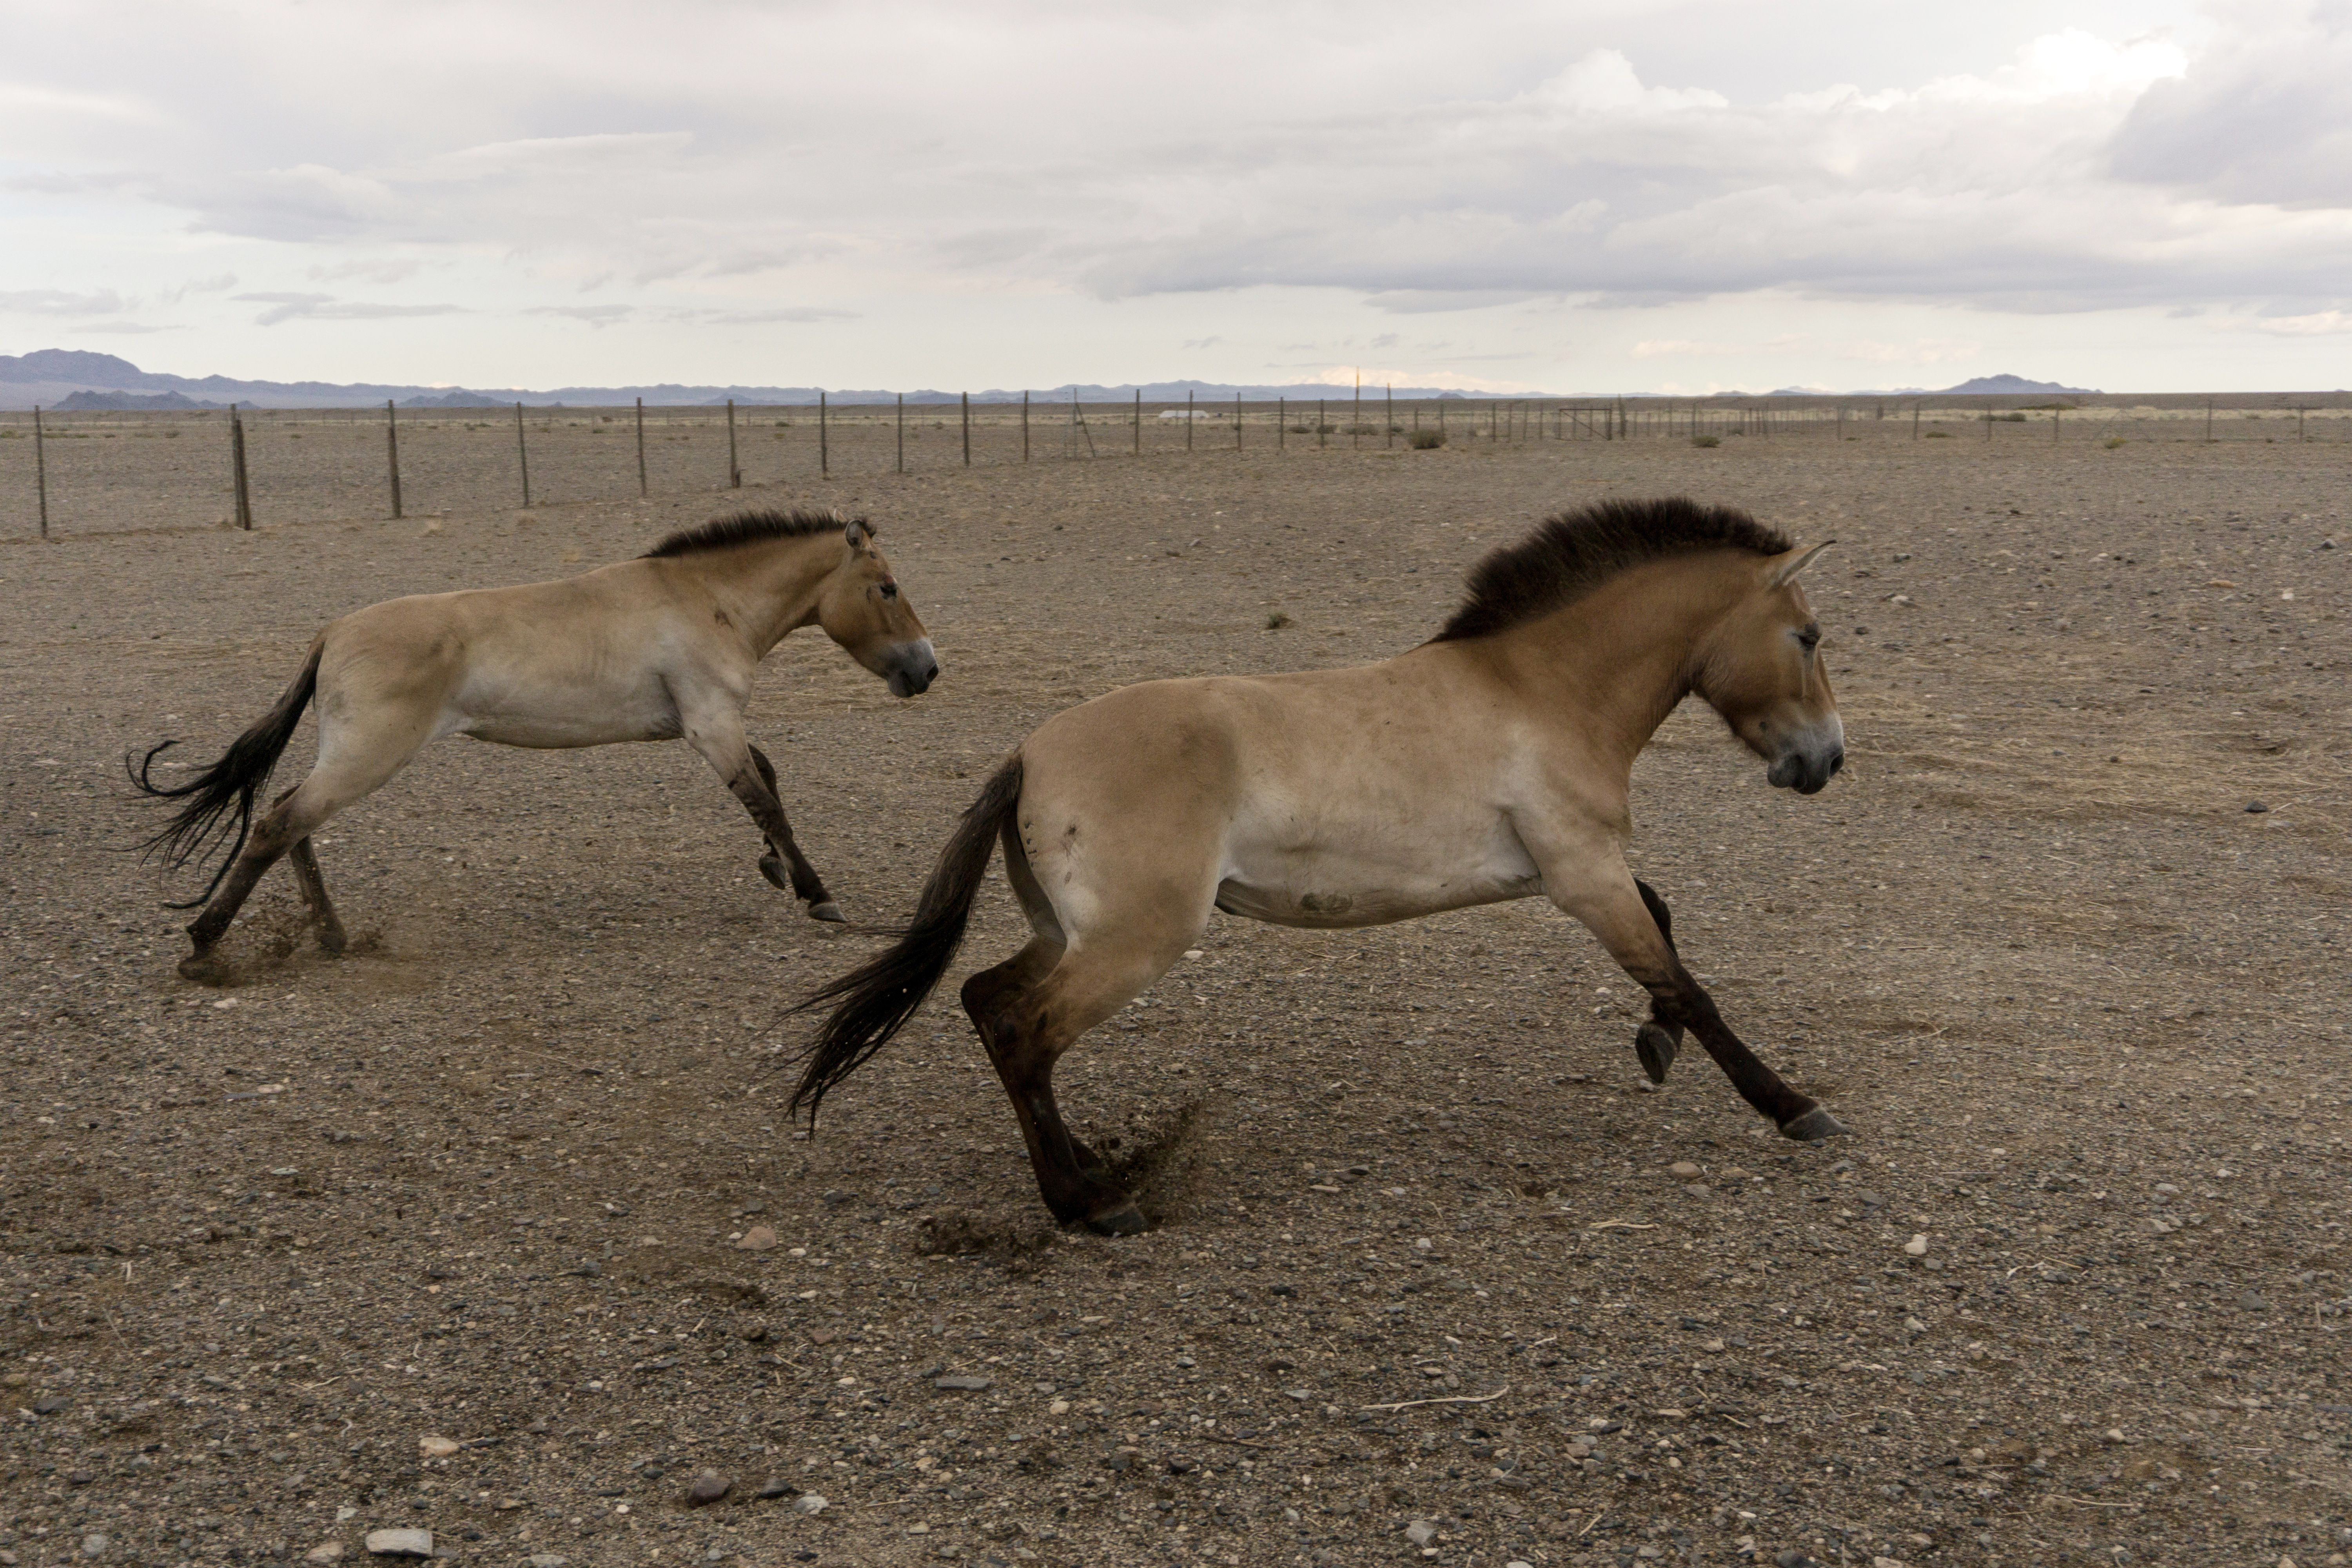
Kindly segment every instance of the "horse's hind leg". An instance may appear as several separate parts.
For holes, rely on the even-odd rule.
[[[1634,1046],[1644,1071],[1654,1084],[1664,1085],[1676,1058],[1684,1034],[1683,1026],[1668,1016],[1655,996],[1652,997],[1652,1017],[1638,1029]],[[1673,939],[1671,912],[1664,900],[1648,883],[1636,879],[1635,884],[1643,903],[1657,926],[1670,953],[1679,956]]]
[[[347,936],[329,898],[311,838],[307,836],[290,847],[289,857],[321,949],[331,954],[341,954],[347,947]]]

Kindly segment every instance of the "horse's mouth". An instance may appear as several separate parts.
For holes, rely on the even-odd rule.
[[[926,639],[902,651],[893,661],[885,678],[888,689],[895,697],[906,699],[922,694],[940,675],[940,667],[929,642]]]
[[[1810,795],[1819,793],[1843,765],[1844,752],[1842,745],[1827,752],[1813,753],[1791,751],[1773,763],[1768,773],[1768,783],[1775,788],[1791,788],[1801,795]]]

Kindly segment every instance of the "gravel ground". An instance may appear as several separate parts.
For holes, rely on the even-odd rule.
[[[872,950],[872,937],[820,929],[756,875],[757,833],[682,745],[546,755],[448,743],[323,832],[320,858],[361,951],[331,962],[303,943],[291,883],[273,875],[228,942],[241,983],[210,992],[177,981],[178,923],[133,856],[121,754],[167,734],[215,749],[273,700],[321,621],[392,594],[531,579],[636,552],[711,498],[0,543],[7,1098],[0,1103],[1,1565],[360,1557],[367,1531],[429,1528],[438,1554],[488,1563],[2341,1563],[2351,1543],[2345,1044],[2347,547],[2341,447],[1916,442],[1869,438],[1173,457],[880,478],[751,495],[865,509],[941,650],[943,679],[908,704],[806,634],[772,659],[752,712],[801,837],[856,921],[901,918],[950,825],[996,757],[1048,712],[1139,678],[1371,660],[1426,636],[1481,550],[1600,493],[1692,493],[1841,543],[1815,571],[1852,750],[1846,773],[1812,801],[1776,793],[1707,714],[1678,715],[1640,766],[1637,860],[1735,1027],[1855,1131],[1819,1149],[1775,1139],[1696,1052],[1654,1092],[1633,1060],[1634,992],[1579,928],[1530,902],[1347,935],[1214,921],[1193,958],[1064,1062],[1065,1110],[1134,1169],[1157,1229],[1128,1242],[1055,1233],[951,989],[842,1092],[813,1140],[781,1115],[792,999]],[[1019,940],[1002,884],[984,894],[966,963],[992,963]]]

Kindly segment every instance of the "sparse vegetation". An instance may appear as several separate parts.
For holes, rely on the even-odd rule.
[[[2126,437],[2109,437],[2103,444],[2105,448],[2111,450],[2120,448],[2126,445]]]
[[[1948,439],[1952,438],[1950,433],[1943,430],[1932,430],[1926,433],[1924,438],[1936,439]]]
[[[1412,449],[1426,450],[1439,448],[1445,445],[1446,437],[1444,431],[1434,429],[1423,429],[1412,432],[1408,443]]]
[[[1694,435],[1690,439],[1690,443],[1694,447],[1713,448],[1720,446],[1720,437],[1711,434]]]
[[[1278,630],[1293,624],[1292,618],[1283,612],[1276,611],[1268,615],[1265,623],[1265,630]]]

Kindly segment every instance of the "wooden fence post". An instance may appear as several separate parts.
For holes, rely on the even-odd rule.
[[[1140,390],[1139,385],[1135,390],[1133,395],[1132,431],[1132,455],[1140,458]]]
[[[1356,374],[1353,395],[1353,411],[1351,416],[1351,450],[1360,447],[1361,432],[1361,394],[1360,371]]]
[[[2053,405],[2053,444],[2060,439],[2061,422],[2063,417],[2063,408]]]
[[[827,393],[820,389],[820,465],[821,478],[829,477],[829,445]]]
[[[1384,386],[1384,447],[1392,448],[1395,431],[1393,416],[1393,383],[1386,383]]]
[[[726,401],[726,426],[728,439],[728,463],[730,489],[740,489],[741,481],[738,454],[734,400],[729,397]]]
[[[246,446],[243,426],[237,407],[233,400],[231,405],[231,447],[236,521],[238,528],[249,531],[253,528]]]
[[[1278,452],[1286,450],[1286,395],[1277,396],[1277,448]]]
[[[1021,426],[1023,459],[1024,465],[1031,460],[1030,441],[1030,392],[1024,388],[1022,398]]]
[[[963,467],[971,467],[971,426],[969,391],[961,394],[961,410]]]
[[[396,411],[394,403],[387,398],[387,447],[390,497],[393,519],[399,520],[404,517],[396,434]],[[242,445],[241,426],[236,423],[233,405],[233,427],[236,431],[235,439],[241,452]]]
[[[2209,445],[2213,439],[2213,402],[2209,400],[2207,409],[2205,440]]]
[[[522,500],[522,506],[527,510],[531,504],[523,405],[519,400],[515,405],[515,416]]]
[[[45,435],[40,406],[36,405],[34,410],[37,468],[37,489],[40,537],[47,539],[50,535],[46,488]]]
[[[1327,400],[1318,399],[1317,429],[1318,449],[1327,446],[1327,433],[1328,420],[1326,416]]]
[[[1920,439],[1920,404],[1915,400],[1912,438],[1916,440]]]
[[[635,398],[635,425],[637,471],[640,482],[641,500],[649,494],[645,440],[644,405],[642,395]]]
[[[904,474],[905,400],[902,393],[897,395],[897,447],[896,471]]]
[[[1193,426],[1195,423],[1195,393],[1188,389],[1187,399],[1186,430],[1187,434],[1186,449],[1189,454],[1193,449]]]
[[[1243,402],[1242,395],[1238,391],[1235,395],[1235,446],[1237,452],[1243,449]]]

